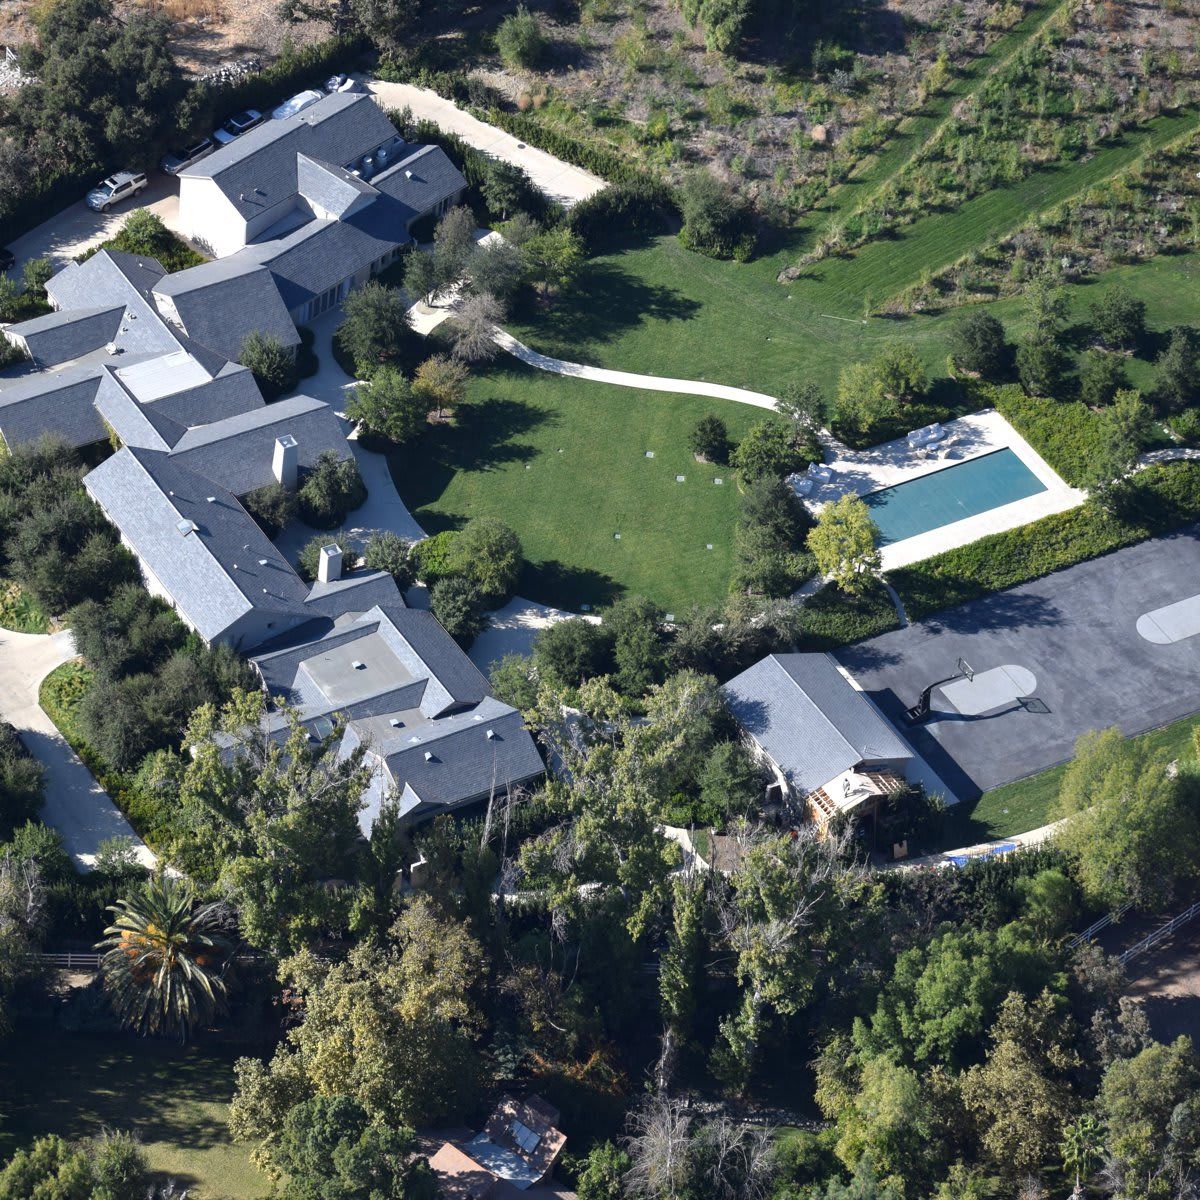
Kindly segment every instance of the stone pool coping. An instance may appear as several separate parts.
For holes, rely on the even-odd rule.
[[[852,450],[826,433],[822,435],[825,462],[835,471],[833,479],[802,500],[813,515],[846,493],[865,495],[941,471],[1006,448],[1012,450],[1046,490],[880,548],[884,571],[912,564],[925,558],[1078,506],[1087,496],[1082,490],[1069,487],[1008,421],[993,408],[945,422],[943,427],[955,443],[943,458],[920,458],[903,438],[861,451]]]

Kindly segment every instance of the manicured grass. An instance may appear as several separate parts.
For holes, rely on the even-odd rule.
[[[66,739],[86,762],[86,756],[82,751],[86,748],[76,724],[76,713],[93,677],[93,672],[78,659],[57,667],[44,678],[39,691],[39,703]]]
[[[1007,837],[1041,827],[1051,821],[1050,812],[1068,764],[1064,763],[1024,779],[1018,780],[987,792],[974,801],[960,803],[949,810],[937,848],[954,849],[997,838]],[[1167,761],[1178,761],[1181,765],[1194,764],[1196,760],[1193,733],[1200,720],[1193,716],[1143,734],[1133,739]]]
[[[474,378],[469,403],[459,411],[455,425],[435,427],[416,447],[393,452],[390,463],[398,489],[418,521],[431,534],[481,515],[499,516],[517,531],[530,565],[518,586],[521,594],[569,608],[606,603],[623,590],[648,596],[681,615],[693,603],[718,600],[727,593],[732,565],[732,534],[738,508],[738,485],[731,467],[696,463],[688,447],[687,436],[699,418],[709,412],[722,416],[734,440],[766,413],[748,406],[696,397],[683,397],[557,377],[504,360]]]
[[[0,627],[17,632],[39,634],[49,633],[51,627],[49,619],[41,607],[21,589],[20,585],[10,580],[0,580]]]
[[[97,1135],[107,1128],[131,1132],[140,1139],[152,1170],[163,1179],[172,1178],[198,1200],[253,1200],[268,1193],[270,1183],[250,1162],[248,1149],[232,1144],[226,1125],[226,1111],[234,1090],[233,1063],[238,1054],[226,1048],[117,1035],[74,1034],[50,1027],[21,1029],[0,1044],[0,1161],[41,1134],[57,1133],[72,1140]]]

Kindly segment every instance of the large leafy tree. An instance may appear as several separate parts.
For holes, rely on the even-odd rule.
[[[227,886],[238,909],[242,934],[254,945],[279,953],[290,953],[326,931],[340,929],[346,920],[345,899],[329,881],[353,877],[352,861],[359,834],[357,816],[369,775],[361,747],[339,758],[340,726],[315,742],[293,714],[285,714],[285,732],[276,737],[264,722],[265,703],[261,694],[237,690],[222,710],[207,704],[196,712],[185,739],[192,750],[178,783],[179,796],[195,842],[210,846],[210,872]]]
[[[462,922],[443,916],[428,898],[418,898],[406,908],[383,940],[368,940],[356,945],[342,961],[330,963],[303,952],[282,964],[281,978],[303,1002],[303,1019],[291,1029],[270,1063],[245,1058],[238,1063],[238,1088],[229,1116],[234,1139],[254,1144],[256,1160],[280,1170],[280,1140],[291,1108],[314,1097],[348,1096],[374,1121],[395,1127],[436,1121],[468,1107],[475,1097],[476,1044],[484,1025],[475,994],[485,969],[486,953]]]
[[[344,319],[337,333],[338,340],[360,374],[369,375],[382,363],[390,362],[401,354],[410,330],[408,314],[402,294],[377,281],[370,281],[362,287],[352,291],[343,304]]]
[[[380,366],[368,380],[360,382],[353,388],[345,410],[348,418],[361,426],[366,432],[399,444],[412,441],[428,428],[427,415],[429,405],[425,398],[415,395],[413,386],[400,370],[391,366]]]
[[[118,1133],[107,1133],[93,1140],[72,1144],[56,1134],[39,1137],[27,1147],[19,1150],[0,1170],[0,1200],[141,1200],[148,1195],[149,1178],[145,1154],[131,1136]]]
[[[858,496],[849,493],[822,508],[815,527],[808,533],[807,546],[815,558],[820,571],[834,580],[843,591],[854,595],[865,591],[879,572],[881,560],[877,544],[878,530],[865,504]]]
[[[230,947],[224,932],[229,920],[223,906],[215,903],[197,905],[191,884],[160,870],[129,896],[108,907],[114,918],[105,931],[101,971],[114,1008],[124,1024],[142,1034],[177,1033],[184,1039],[197,1025],[207,1024],[225,1007],[228,991],[225,973]]]

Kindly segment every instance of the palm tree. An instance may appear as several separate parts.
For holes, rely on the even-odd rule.
[[[184,1040],[194,1025],[208,1021],[225,1008],[228,990],[223,970],[231,947],[220,931],[224,921],[222,905],[211,903],[195,907],[192,885],[159,870],[130,896],[107,908],[115,916],[98,948],[106,951],[101,961],[101,970],[115,1010],[125,1025],[145,1035],[177,1031]]]

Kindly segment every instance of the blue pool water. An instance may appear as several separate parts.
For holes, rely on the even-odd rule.
[[[862,497],[880,530],[880,545],[887,545],[1045,491],[1045,487],[1012,450],[1005,448]]]

